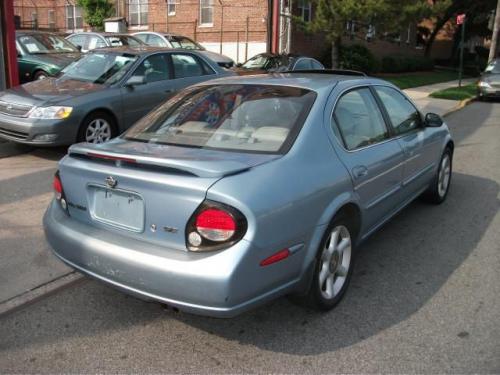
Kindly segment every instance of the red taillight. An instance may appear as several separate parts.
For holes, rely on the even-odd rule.
[[[263,260],[260,262],[260,266],[267,266],[285,259],[290,255],[290,250],[288,249],[284,249],[280,251]]]
[[[60,200],[62,197],[63,190],[61,181],[58,173],[56,173],[53,180],[53,187],[56,199]]]
[[[217,208],[209,208],[199,213],[195,222],[195,227],[198,233],[206,239],[217,242],[227,241],[231,238],[237,229],[236,221],[234,219],[232,215],[225,211]]]

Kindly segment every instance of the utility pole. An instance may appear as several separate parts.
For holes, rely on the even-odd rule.
[[[500,0],[497,0],[497,5],[495,17],[491,42],[489,54],[488,62],[496,58],[497,52],[498,35],[500,30]]]
[[[466,18],[466,14],[461,14],[457,16],[457,25],[461,25],[461,34],[460,51],[459,72],[459,87],[461,87],[463,72],[463,58],[465,39],[465,30]]]

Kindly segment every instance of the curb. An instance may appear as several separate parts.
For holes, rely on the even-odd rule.
[[[85,277],[81,274],[73,271],[64,275],[39,286],[17,296],[11,298],[1,303],[0,304],[0,318],[19,309],[23,308],[63,289],[77,283],[85,280]]]
[[[443,117],[445,117],[463,108],[473,102],[477,100],[477,96],[475,96],[475,97],[467,99],[465,99],[459,102],[459,104],[453,108],[445,112],[442,116]]]

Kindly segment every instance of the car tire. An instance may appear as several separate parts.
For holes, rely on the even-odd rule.
[[[33,80],[40,80],[45,79],[49,77],[49,74],[44,71],[40,70],[38,71],[36,71],[33,76]]]
[[[77,142],[85,142],[97,144],[105,142],[113,138],[117,135],[117,126],[113,117],[105,112],[98,111],[90,114],[84,119],[79,129],[77,137]]]
[[[336,306],[342,299],[348,287],[352,274],[354,266],[356,236],[355,227],[349,219],[344,215],[334,218],[326,230],[321,242],[315,259],[313,276],[309,290],[307,294],[303,296],[291,296],[292,301],[309,307],[317,310],[326,311],[330,310]]]
[[[430,203],[435,204],[439,204],[443,203],[446,199],[451,184],[452,170],[452,163],[453,153],[450,147],[446,147],[444,151],[440,160],[438,169],[434,177],[428,190],[424,194],[424,199]]]

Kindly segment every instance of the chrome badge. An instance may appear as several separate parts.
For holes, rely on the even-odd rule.
[[[113,188],[117,187],[118,181],[111,176],[108,176],[105,180],[106,183],[108,187]]]

